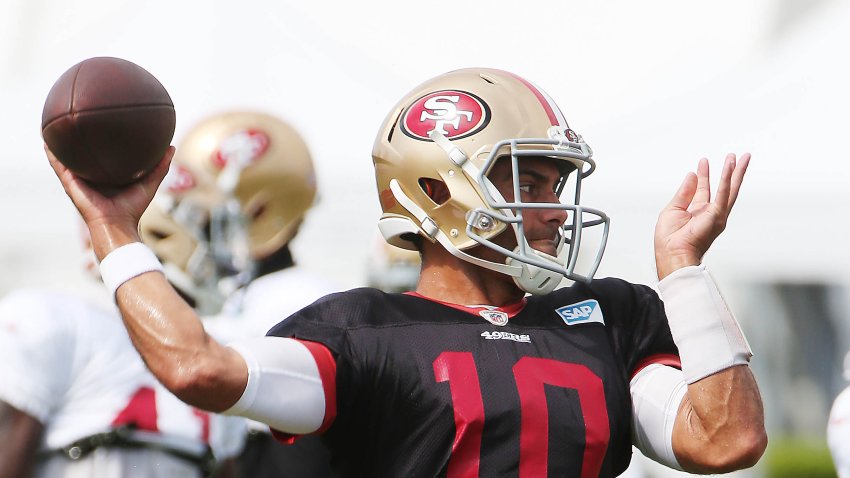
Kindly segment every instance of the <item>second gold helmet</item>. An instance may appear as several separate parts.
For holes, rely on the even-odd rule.
[[[309,150],[299,134],[287,123],[271,115],[259,112],[239,111],[214,115],[200,122],[185,135],[176,152],[174,162],[187,168],[195,174],[209,178],[223,195],[237,200],[245,221],[250,256],[255,260],[261,260],[279,249],[293,238],[306,213],[314,203],[317,190],[315,172]]]

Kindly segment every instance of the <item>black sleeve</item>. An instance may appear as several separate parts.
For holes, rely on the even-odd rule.
[[[331,294],[320,299],[297,312],[270,329],[266,335],[273,336],[288,337],[317,342],[326,346],[336,356],[345,355],[349,342],[346,337],[348,329],[366,321],[370,315],[370,303],[366,289],[356,289],[351,291]]]
[[[270,329],[267,335],[292,338],[320,343],[329,349],[333,355],[336,365],[336,387],[338,414],[337,422],[358,403],[359,391],[362,387],[357,385],[363,381],[363,358],[358,351],[364,346],[352,337],[351,331],[368,325],[371,319],[377,314],[373,313],[375,292],[368,289],[356,289],[351,291],[331,294],[302,309]]]
[[[607,306],[608,310],[615,310],[608,328],[617,355],[621,357],[627,373],[632,376],[643,367],[651,363],[660,363],[680,368],[678,349],[673,340],[662,301],[656,292],[650,287],[615,279],[605,279],[600,282],[606,293],[600,294],[600,301],[610,302]]]

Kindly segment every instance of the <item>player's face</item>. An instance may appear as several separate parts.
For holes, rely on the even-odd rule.
[[[523,157],[518,161],[519,201],[533,203],[559,203],[558,189],[564,180],[557,160],[533,157]],[[531,208],[522,210],[524,232],[529,245],[536,250],[551,255],[555,255],[558,241],[559,229],[567,220],[567,211],[560,209],[544,209]],[[503,158],[496,162],[488,176],[507,202],[515,202],[511,162],[509,158]],[[516,240],[512,232],[506,231],[497,241],[507,248],[512,249],[516,246]]]

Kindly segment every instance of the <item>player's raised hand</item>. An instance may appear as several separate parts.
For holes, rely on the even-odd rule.
[[[137,181],[123,188],[107,190],[93,188],[63,165],[46,146],[44,148],[51,166],[63,185],[65,191],[75,205],[89,229],[93,238],[105,234],[109,236],[102,248],[97,248],[97,242],[93,241],[96,253],[100,259],[113,247],[123,245],[115,242],[130,242],[138,240],[137,228],[139,219],[152,200],[157,189],[168,171],[170,163],[175,151],[174,147],[169,147],[162,159],[155,169]]]
[[[673,198],[661,212],[656,225],[654,243],[658,278],[662,279],[677,269],[686,266],[699,264],[702,258],[713,242],[725,228],[729,215],[738,195],[751,155],[745,152],[738,160],[735,154],[730,153],[726,157],[715,197],[712,202],[708,159],[703,158],[699,162],[696,174],[692,172],[688,174]]]

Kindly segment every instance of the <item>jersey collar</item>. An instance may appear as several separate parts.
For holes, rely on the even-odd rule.
[[[443,301],[427,297],[414,291],[410,291],[403,294],[416,297],[447,306],[470,314],[479,317],[482,310],[498,311],[506,314],[508,318],[512,318],[521,312],[527,304],[526,296],[517,302],[500,307],[488,305],[461,305]]]

